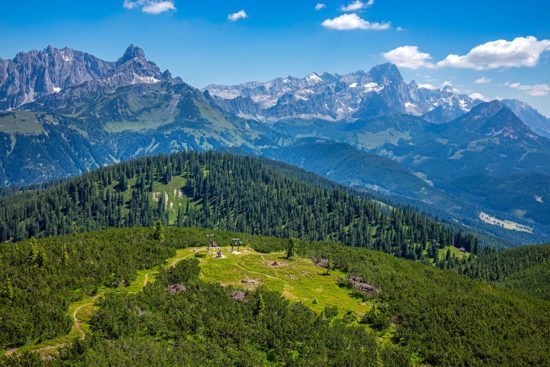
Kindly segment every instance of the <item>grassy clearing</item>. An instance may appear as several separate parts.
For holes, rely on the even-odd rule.
[[[168,184],[164,184],[155,180],[153,187],[153,192],[148,194],[150,201],[153,205],[157,205],[161,196],[165,199],[167,211],[168,211],[169,224],[173,225],[176,221],[179,208],[184,209],[187,204],[187,201],[190,201],[190,206],[196,206],[197,204],[192,202],[181,190],[185,186],[186,182],[185,178],[181,176],[174,176]],[[128,180],[128,189],[123,194],[123,199],[126,204],[121,210],[123,218],[127,216],[129,211],[128,206],[132,196],[133,186],[135,186],[137,182],[137,178],[132,178]],[[115,189],[120,182],[117,180],[113,180],[111,187]]]
[[[369,311],[372,305],[359,299],[350,296],[350,291],[337,285],[338,279],[346,276],[342,271],[332,270],[328,275],[325,269],[315,266],[311,259],[304,258],[286,259],[283,252],[265,254],[246,249],[238,253],[230,253],[230,247],[221,248],[224,258],[216,258],[216,251],[212,250],[208,253],[206,248],[191,248],[186,250],[191,257],[197,254],[206,255],[203,257],[199,257],[201,270],[201,280],[250,290],[262,285],[271,290],[281,292],[288,300],[300,302],[319,313],[327,306],[338,306],[341,316],[347,311],[351,311],[359,318]]]
[[[16,112],[0,113],[0,132],[8,134],[15,134],[38,135],[44,132],[44,129],[42,125],[39,121],[36,113],[25,111],[18,111]]]
[[[491,225],[498,226],[502,228],[507,230],[511,230],[520,232],[533,233],[533,228],[508,220],[503,220],[495,217],[483,212],[479,212],[479,218],[485,223]]]
[[[186,185],[186,180],[181,176],[174,176],[167,185],[159,182],[154,182],[153,187],[153,193],[150,193],[150,198],[154,204],[158,204],[159,199],[161,195],[164,196],[168,213],[169,224],[174,224],[176,221],[179,208],[184,209],[189,200],[182,191],[182,188]]]
[[[454,255],[457,259],[461,259],[466,258],[470,256],[470,253],[466,252],[463,252],[459,249],[453,246],[446,246],[446,247],[439,249],[439,254],[438,254],[440,259],[444,259],[448,250],[450,250],[452,255]]]
[[[321,313],[326,306],[338,306],[339,317],[343,317],[348,311],[353,313],[359,320],[373,305],[351,295],[349,289],[338,286],[337,280],[347,274],[337,270],[327,271],[323,268],[315,266],[312,260],[307,258],[296,258],[288,261],[282,251],[266,254],[242,248],[240,252],[232,252],[230,247],[221,248],[223,258],[217,258],[216,251],[211,249],[209,253],[206,247],[193,247],[176,250],[176,255],[168,259],[162,267],[172,267],[184,259],[195,257],[199,259],[201,270],[200,278],[204,281],[249,290],[262,286],[270,290],[280,292],[289,300],[302,303],[316,312]],[[73,321],[69,334],[39,344],[21,347],[17,351],[34,351],[46,356],[55,354],[57,350],[77,338],[83,338],[91,332],[89,322],[97,309],[96,303],[101,297],[110,292],[133,294],[140,292],[146,285],[154,281],[159,271],[159,267],[138,271],[136,278],[129,286],[114,288],[100,287],[95,295],[85,297],[71,304],[67,310]],[[388,342],[394,330],[391,328],[379,336],[379,341],[383,343]]]

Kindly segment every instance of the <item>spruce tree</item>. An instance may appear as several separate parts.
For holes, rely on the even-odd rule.
[[[296,239],[294,238],[290,238],[288,242],[287,249],[287,259],[293,259],[295,255]]]
[[[164,242],[165,237],[164,233],[164,229],[162,224],[160,220],[157,220],[155,223],[153,233],[153,239],[159,242]]]

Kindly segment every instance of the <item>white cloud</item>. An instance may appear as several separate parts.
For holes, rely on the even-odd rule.
[[[129,9],[134,9],[139,6],[138,3],[138,1],[128,0],[124,0],[123,5],[124,8]]]
[[[365,9],[373,5],[374,5],[374,0],[368,0],[366,3],[360,0],[356,0],[346,5],[342,5],[340,8],[341,11],[348,12],[358,11],[364,9]]]
[[[437,87],[432,84],[428,83],[419,83],[418,86],[419,88],[423,88],[433,90],[437,89]]]
[[[149,14],[158,14],[170,11],[175,11],[176,9],[174,3],[170,1],[160,1],[162,2],[157,2],[151,3],[147,5],[142,8],[142,11]]]
[[[399,32],[404,31],[406,30],[402,27],[400,26],[399,26],[395,29]]]
[[[386,30],[390,28],[390,23],[386,23],[370,22],[360,17],[354,13],[349,14],[344,14],[335,18],[331,19],[326,19],[322,24],[324,27],[335,30],[343,31],[360,29],[361,30]]]
[[[420,52],[417,46],[412,46],[408,45],[406,46],[402,46],[384,53],[383,52],[383,57],[387,60],[395,64],[399,67],[407,68],[411,69],[426,68],[433,68],[434,64],[430,61],[432,58],[430,54],[426,53]]]
[[[436,63],[429,62],[427,61],[433,59],[429,53],[420,52],[417,46],[403,46],[387,52],[383,54],[388,60],[397,64],[397,62],[387,57],[392,57],[401,63],[402,67],[415,69],[423,67],[426,68],[441,68],[445,67],[460,68],[466,68],[478,70],[485,70],[516,67],[532,67],[536,66],[542,54],[546,51],[550,50],[550,40],[538,40],[532,36],[527,37],[518,37],[511,41],[499,40],[488,42],[477,46],[472,49],[465,55],[460,56],[454,54],[450,54],[444,59]],[[407,59],[412,57],[412,61]]]
[[[550,49],[550,40],[543,40],[539,41],[532,35],[527,37],[517,37],[511,41],[503,40],[498,40],[485,43],[477,46],[472,49],[465,55],[460,56],[453,54],[448,55],[445,59],[436,64],[440,67],[468,68],[478,70],[484,70],[515,67],[532,67],[536,66],[542,53]]]
[[[318,11],[326,8],[326,4],[322,3],[317,3],[315,6],[315,10],[317,10]]]
[[[130,10],[137,9],[141,9],[142,12],[149,14],[159,14],[167,12],[176,10],[174,0],[124,0],[123,7]]]
[[[239,11],[228,15],[228,20],[234,22],[239,20],[248,18],[248,14],[243,10],[241,10]]]
[[[479,78],[474,81],[477,84],[489,84],[493,81],[492,80],[484,76]]]
[[[506,83],[507,86],[513,89],[524,91],[532,96],[536,96],[537,97],[550,95],[550,84],[543,84],[525,85],[518,82],[513,82],[515,83]]]
[[[481,100],[487,102],[491,100],[480,93],[476,92],[475,92],[468,95],[469,97],[475,100],[476,99]]]

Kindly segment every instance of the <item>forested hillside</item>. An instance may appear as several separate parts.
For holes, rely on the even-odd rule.
[[[158,366],[165,365],[320,366],[394,366],[421,365],[454,366],[508,366],[547,365],[549,361],[550,304],[546,301],[496,288],[449,271],[393,257],[383,253],[331,243],[296,242],[294,258],[286,258],[289,240],[191,228],[157,228],[114,229],[1,245],[0,260],[3,276],[0,309],[1,348],[37,345],[45,358],[19,350],[10,352],[11,357],[0,357],[0,366]],[[155,269],[182,248],[205,245],[209,233],[224,247],[239,235],[247,246],[264,252],[278,251],[279,276],[285,279],[285,263],[310,261],[313,273],[302,275],[309,279],[338,271],[348,276],[337,283],[346,290],[350,279],[360,279],[374,291],[365,294],[350,288],[349,295],[361,299],[368,311],[363,314],[350,311],[340,304],[315,313],[310,305],[291,302],[285,293],[272,292],[268,285],[247,289],[245,285],[223,287],[210,281],[197,265],[206,251],[194,253],[173,268],[171,263],[153,279],[139,269]],[[67,307],[85,296],[92,297],[90,327],[73,339],[62,338],[71,330],[71,320],[78,312],[67,314]],[[228,259],[211,257],[212,267]],[[137,273],[144,276],[136,281]]]
[[[7,194],[0,198],[0,241],[19,240],[33,236],[38,237],[70,233],[73,224],[85,231],[111,227],[151,226],[157,219],[168,225],[210,227],[248,233],[289,237],[293,236],[308,240],[337,240],[350,245],[380,250],[402,257],[413,259],[439,260],[438,249],[448,246],[463,247],[469,252],[478,253],[478,240],[470,234],[463,234],[409,208],[392,208],[360,196],[292,167],[269,163],[253,158],[214,153],[179,153],[174,155],[142,159],[104,168],[73,179],[54,184],[47,188]]]
[[[467,262],[458,266],[459,272],[474,278],[490,281],[508,288],[517,289],[550,300],[550,245],[536,245],[534,246],[526,246],[490,253],[486,253],[478,257],[473,261]]]

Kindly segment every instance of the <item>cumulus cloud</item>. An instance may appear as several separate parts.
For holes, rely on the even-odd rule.
[[[322,3],[317,3],[315,6],[315,10],[317,10],[318,11],[326,8],[326,4]]]
[[[374,5],[374,0],[369,0],[366,2],[364,2],[360,0],[356,0],[346,5],[342,5],[340,8],[341,11],[348,12],[352,12],[362,10]]]
[[[434,64],[430,61],[432,58],[430,54],[419,51],[417,46],[406,45],[408,46],[402,46],[384,53],[383,52],[383,57],[390,62],[391,62],[400,67],[412,69],[425,68],[433,68]]]
[[[477,84],[489,84],[493,81],[492,80],[484,76],[479,78],[474,81]]]
[[[123,7],[130,10],[137,9],[141,9],[142,12],[149,14],[159,14],[176,10],[174,0],[124,0]]]
[[[542,96],[546,96],[550,94],[550,84],[540,84],[528,85],[522,84],[518,82],[513,82],[515,83],[506,83],[507,86],[513,89],[524,91],[529,94],[529,95],[538,97]]]
[[[489,98],[486,97],[482,94],[477,92],[475,92],[468,95],[469,97],[475,100],[477,99],[482,101],[487,102],[489,101]]]
[[[503,40],[498,40],[485,43],[477,46],[472,49],[465,55],[450,54],[443,60],[436,64],[441,67],[468,68],[478,70],[485,70],[502,68],[521,67],[532,67],[536,66],[542,53],[550,49],[550,40],[539,40],[531,35],[527,37],[517,37],[511,41]]]
[[[432,84],[428,83],[420,83],[419,82],[418,87],[421,88],[427,89],[434,90],[438,88]]]
[[[450,54],[442,60],[436,63],[428,62],[433,57],[428,53],[420,52],[417,46],[403,46],[387,52],[383,55],[390,61],[394,62],[386,56],[393,57],[402,62],[402,67],[415,69],[420,67],[431,68],[435,67],[440,68],[448,67],[455,68],[465,68],[477,70],[487,70],[503,68],[522,67],[533,67],[537,65],[542,54],[546,51],[550,50],[550,40],[538,40],[532,36],[526,37],[517,37],[511,41],[499,40],[488,42],[477,46],[472,49],[465,55],[460,55]],[[407,56],[414,58],[408,62],[402,57]]]
[[[228,15],[228,20],[233,22],[248,18],[248,14],[243,10],[241,10],[239,11]]]
[[[360,17],[354,13],[340,15],[332,19],[327,19],[321,24],[325,27],[330,29],[342,31],[353,30],[386,30],[390,28],[390,23],[370,22]]]

